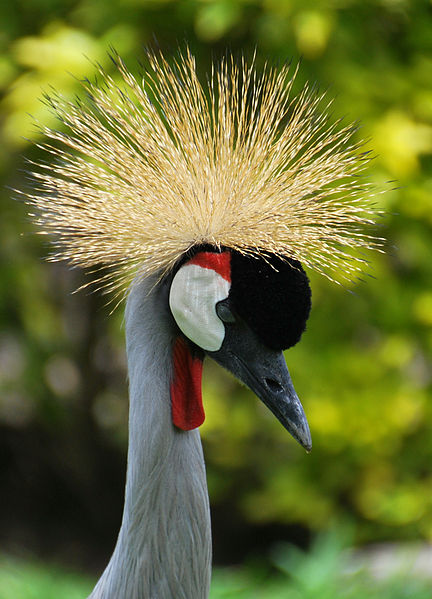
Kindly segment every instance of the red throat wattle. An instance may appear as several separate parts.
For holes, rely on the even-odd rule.
[[[179,336],[175,341],[173,348],[173,358],[174,374],[171,386],[172,421],[175,426],[186,431],[199,427],[204,422],[205,416],[202,401],[202,389],[201,385],[203,361],[198,357],[193,357],[186,341]]]

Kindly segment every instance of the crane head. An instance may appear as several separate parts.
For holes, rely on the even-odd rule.
[[[304,331],[311,304],[311,293],[307,277],[299,262],[280,258],[273,254],[258,257],[250,256],[231,250],[216,251],[199,251],[180,266],[172,279],[169,296],[170,309],[181,335],[188,341],[176,347],[177,362],[183,370],[181,374],[175,372],[172,393],[174,423],[181,428],[190,429],[202,423],[204,415],[201,405],[201,387],[196,375],[200,370],[200,352],[209,356],[232,373],[256,394],[303,447],[311,450],[311,438],[305,414],[293,386],[282,351],[297,343]],[[182,352],[191,353],[186,360]],[[180,379],[181,391],[175,385]],[[190,371],[185,379],[184,368]]]
[[[205,352],[245,382],[269,406],[285,426],[308,449],[311,441],[304,413],[292,386],[281,352],[301,338],[310,309],[309,283],[300,263],[334,281],[353,282],[367,267],[364,250],[381,250],[383,242],[369,231],[381,212],[369,199],[373,188],[364,172],[371,157],[354,135],[358,127],[333,118],[325,95],[306,85],[296,98],[292,92],[297,71],[286,64],[278,68],[267,66],[258,74],[255,64],[229,55],[213,67],[205,85],[200,83],[194,55],[187,48],[175,58],[149,51],[145,72],[135,77],[116,53],[111,58],[117,70],[115,77],[100,67],[98,77],[82,82],[84,98],[74,101],[55,93],[45,98],[63,126],[61,131],[46,126],[46,152],[52,167],[41,161],[34,172],[35,189],[24,195],[42,235],[53,235],[55,250],[49,260],[67,259],[72,265],[87,267],[93,272],[108,267],[94,282],[100,287],[121,291],[136,277],[160,276],[170,288],[170,305],[176,332],[173,350],[174,373],[171,394],[174,425],[187,431],[200,425],[204,418],[201,400],[201,362]]]

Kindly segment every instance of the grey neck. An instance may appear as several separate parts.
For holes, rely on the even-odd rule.
[[[181,432],[172,425],[169,387],[172,374],[172,345],[174,333],[171,316],[168,311],[167,292],[163,285],[156,285],[153,278],[133,284],[126,306],[126,336],[130,391],[128,468],[123,521],[114,553],[104,573],[90,596],[91,599],[206,599],[209,593],[211,560],[211,538],[209,505],[205,469],[199,431]]]

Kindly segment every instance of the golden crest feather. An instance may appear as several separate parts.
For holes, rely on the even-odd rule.
[[[198,244],[210,244],[262,255],[270,252],[296,259],[337,282],[352,279],[364,269],[358,249],[378,249],[380,240],[366,233],[378,213],[368,201],[371,190],[362,173],[370,158],[353,139],[354,127],[331,121],[325,98],[307,87],[293,99],[292,88],[296,73],[288,65],[278,69],[267,66],[259,76],[254,65],[228,57],[214,67],[206,85],[200,84],[193,55],[187,50],[171,64],[160,54],[149,54],[148,66],[141,81],[130,73],[118,55],[112,57],[122,81],[118,83],[100,68],[97,82],[83,81],[86,100],[73,102],[54,94],[47,99],[63,125],[62,130],[44,129],[48,142],[41,146],[55,157],[50,165],[39,164],[34,175],[38,183],[27,199],[36,209],[33,215],[42,233],[53,235],[56,252],[50,259],[67,259],[71,264],[92,268],[111,267],[107,279],[112,287],[131,280],[137,269],[145,275],[170,269],[185,252]]]

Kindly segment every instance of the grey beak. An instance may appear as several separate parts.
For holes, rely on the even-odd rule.
[[[208,353],[214,360],[231,372],[254,392],[272,412],[297,441],[308,451],[313,447],[309,428],[303,408],[294,388],[282,351],[272,350],[263,345],[257,337],[245,323],[236,323],[232,325],[226,325],[226,333],[224,341],[220,350]]]

